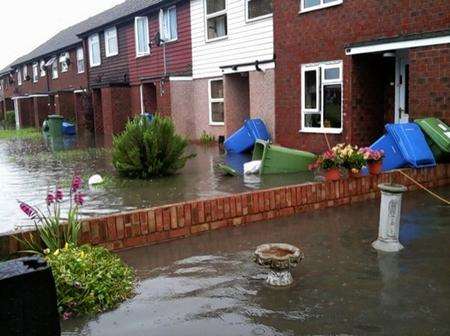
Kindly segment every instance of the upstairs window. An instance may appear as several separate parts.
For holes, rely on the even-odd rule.
[[[20,70],[16,70],[17,74],[17,82],[20,87],[22,84],[22,74]]]
[[[76,50],[77,67],[77,71],[80,75],[80,73],[84,73],[85,69],[84,56],[84,52],[82,47],[81,47]]]
[[[173,41],[177,39],[177,18],[176,5],[164,10],[162,8],[160,11],[160,32],[161,38],[164,42],[168,42]]]
[[[70,57],[68,52],[67,52],[60,54],[59,60],[61,72],[67,72],[68,70],[69,65],[69,61]]]
[[[41,60],[39,65],[40,71],[40,75],[41,77],[45,77],[46,75],[46,68],[45,61],[43,60]]]
[[[334,61],[315,64],[307,64],[302,66],[301,75],[301,79],[302,83],[301,88],[301,97],[302,105],[301,109],[302,117],[302,131],[307,132],[340,133],[342,130],[342,87],[343,89],[342,61]]]
[[[111,57],[117,55],[118,55],[118,42],[117,31],[116,27],[113,27],[108,29],[104,31],[105,47],[105,53],[106,57]]]
[[[52,72],[52,79],[57,79],[58,77],[58,63],[56,59],[57,58],[54,58],[52,64],[51,62]]]
[[[224,125],[224,96],[223,79],[213,79],[209,81],[209,121],[211,125]]]
[[[206,17],[207,41],[223,38],[227,36],[227,21],[226,0],[205,0],[206,13]]]
[[[99,40],[99,36],[98,34],[94,34],[89,37],[88,39],[89,59],[91,68],[92,67],[98,66],[101,64],[100,45]]]
[[[267,17],[272,16],[273,10],[273,0],[245,0],[246,2],[246,15],[247,21],[250,21],[260,19]]]
[[[34,63],[32,68],[33,70],[33,81],[34,83],[38,82],[39,74],[38,63]]]
[[[144,56],[150,54],[149,39],[148,17],[135,17],[135,33],[136,55],[137,57]]]
[[[337,5],[342,4],[343,0],[300,0],[300,11],[302,12],[306,12],[310,11],[324,8]]]
[[[28,75],[28,70],[27,65],[24,65],[22,69],[23,75],[23,80],[25,80],[26,82]]]

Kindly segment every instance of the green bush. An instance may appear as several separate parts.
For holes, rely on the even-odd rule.
[[[127,177],[147,179],[152,177],[159,176],[170,175],[183,168],[189,158],[193,157],[193,155],[185,155],[185,151],[189,142],[184,138],[176,134],[174,124],[169,118],[157,116],[150,122],[144,117],[139,116],[127,123],[125,131],[114,138],[113,145],[113,164],[120,175]]]
[[[5,117],[5,128],[9,129],[11,128],[15,128],[16,126],[15,116],[15,112],[13,111],[7,111]]]
[[[51,267],[55,281],[58,300],[58,310],[65,319],[78,315],[87,315],[99,313],[116,307],[121,302],[133,295],[134,281],[134,273],[132,269],[124,264],[119,257],[101,247],[83,246],[79,247],[67,246],[47,255],[46,259]]]
[[[200,142],[204,145],[209,145],[215,142],[215,136],[209,134],[204,131],[203,131],[200,138]]]

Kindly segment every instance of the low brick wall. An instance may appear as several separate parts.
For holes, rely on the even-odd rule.
[[[378,184],[391,181],[405,185],[410,190],[416,190],[417,186],[403,175],[395,171],[375,176],[367,176],[331,182],[322,182],[312,183],[254,191],[209,199],[197,200],[89,219],[83,222],[81,232],[81,242],[104,246],[111,250],[116,250],[147,245],[198,234],[208,231],[287,216],[295,214],[364,201],[379,197]],[[415,169],[403,169],[404,172],[427,187],[436,187],[450,184],[450,163],[433,168]],[[11,254],[21,249],[17,240],[10,236],[4,234],[0,239],[0,254]]]

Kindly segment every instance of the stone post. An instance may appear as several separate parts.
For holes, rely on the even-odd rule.
[[[399,241],[399,234],[401,211],[402,194],[408,189],[405,186],[396,184],[380,184],[379,187],[381,191],[381,200],[380,211],[379,230],[378,239],[372,243],[373,248],[386,252],[397,252],[404,248]]]

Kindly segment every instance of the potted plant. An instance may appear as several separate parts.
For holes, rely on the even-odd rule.
[[[317,160],[310,166],[310,170],[314,170],[321,169],[325,171],[325,179],[329,181],[335,181],[340,179],[340,168],[342,163],[341,158],[337,155],[335,151],[329,150],[317,157]]]
[[[336,150],[337,154],[341,157],[342,161],[342,166],[347,169],[349,177],[358,177],[360,174],[362,168],[366,165],[366,161],[364,158],[363,154],[359,151],[357,146],[353,146],[349,144],[347,145],[341,144],[336,146]]]
[[[359,151],[363,156],[367,163],[368,169],[370,174],[373,175],[377,175],[381,173],[382,169],[382,163],[384,156],[384,151],[382,150],[374,150],[370,148],[366,147],[367,148],[361,148]]]

